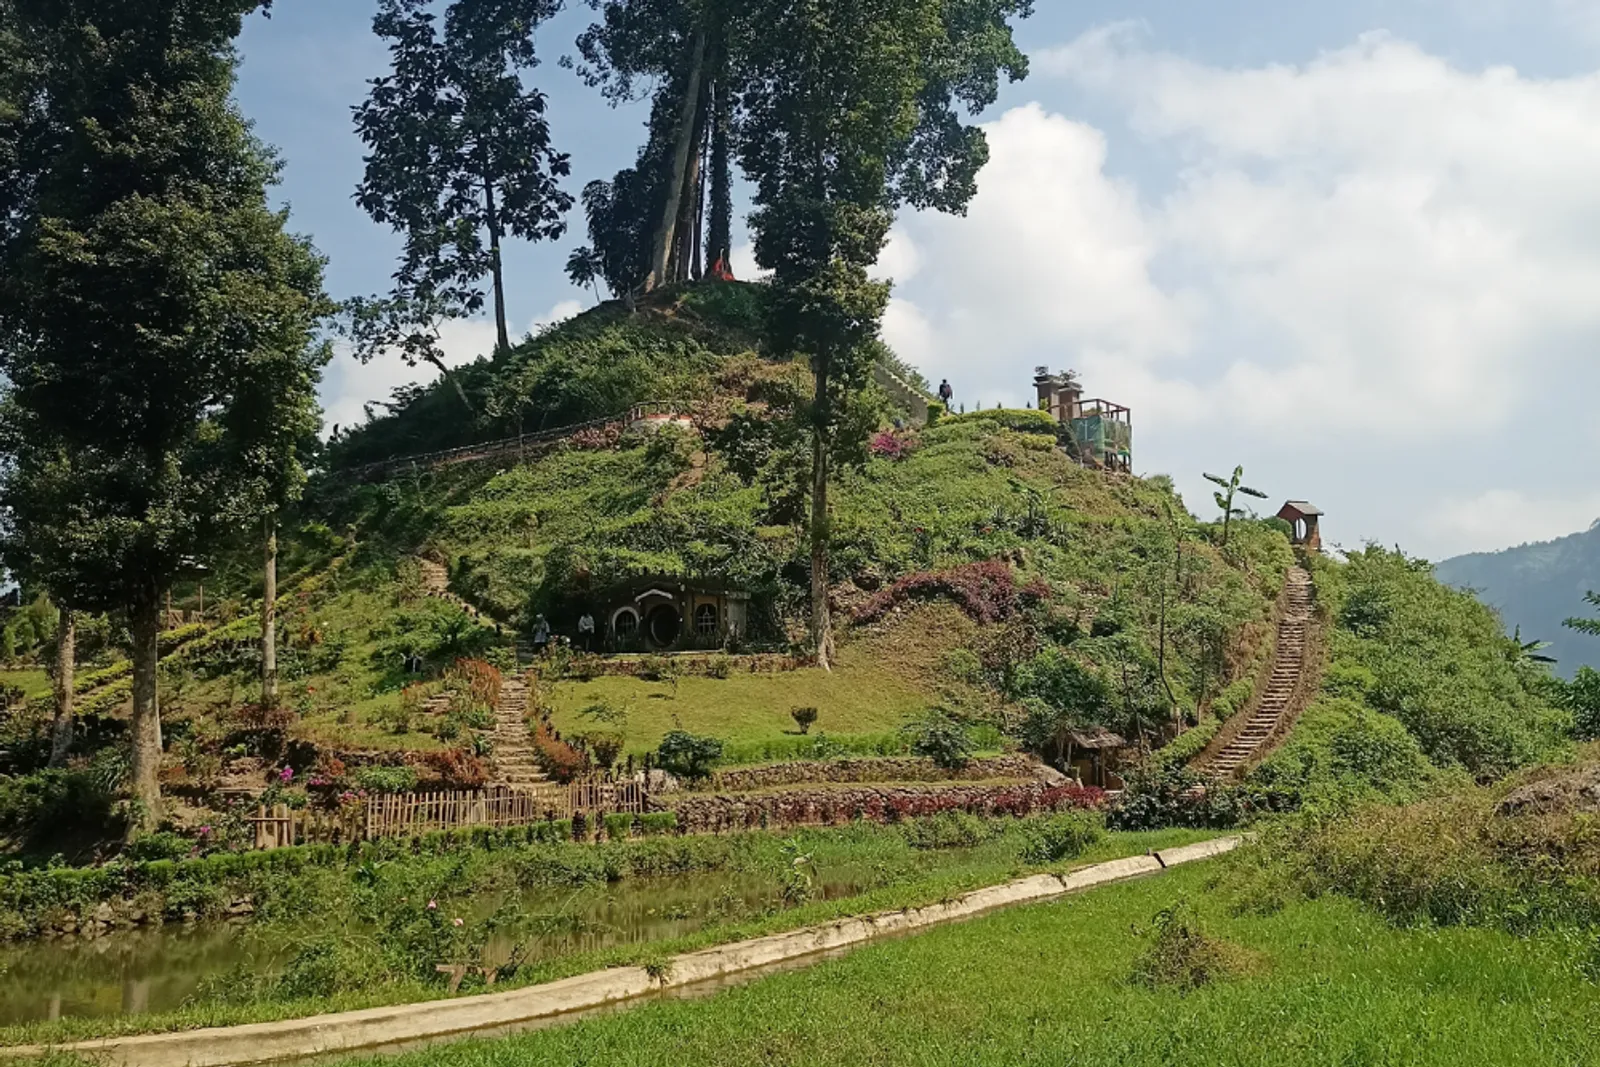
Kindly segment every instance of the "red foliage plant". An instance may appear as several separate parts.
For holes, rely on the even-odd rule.
[[[451,749],[425,754],[424,759],[428,768],[450,787],[462,789],[480,789],[489,782],[489,770],[483,760],[471,752],[463,749]]]
[[[1019,587],[1010,566],[1001,560],[990,560],[936,572],[923,572],[907,576],[873,596],[857,613],[857,622],[873,622],[908,602],[947,599],[953,602],[977,622],[988,624],[1011,618],[1024,608],[1039,603],[1049,595],[1049,588],[1041,579]]]
[[[533,736],[535,756],[545,773],[558,782],[567,783],[588,774],[592,768],[587,754],[555,736],[547,722],[540,721],[536,726]]]
[[[503,677],[499,670],[485,661],[464,658],[458,659],[446,676],[446,682],[453,687],[465,689],[476,703],[492,708],[498,703]]]
[[[886,430],[875,435],[869,443],[869,450],[873,456],[891,460],[901,460],[915,451],[916,443],[914,439],[895,432]]]

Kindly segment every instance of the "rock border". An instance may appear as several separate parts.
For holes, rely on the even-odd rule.
[[[983,914],[1001,908],[1048,900],[1101,885],[1163,872],[1171,867],[1212,858],[1239,847],[1246,838],[1233,836],[1093,865],[1064,875],[1042,874],[971,892],[951,902],[853,918],[678,955],[661,968],[614,968],[508,992],[376,1008],[292,1020],[44,1046],[0,1047],[0,1057],[30,1057],[62,1052],[85,1056],[109,1067],[230,1067],[353,1052],[546,1020],[640,998],[662,990],[685,987]]]

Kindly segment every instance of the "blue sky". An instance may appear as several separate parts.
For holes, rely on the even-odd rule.
[[[1041,3],[1019,35],[1035,69],[985,116],[995,154],[968,218],[903,218],[881,268],[898,283],[885,335],[932,378],[948,377],[968,403],[1024,402],[1035,364],[1079,369],[1092,393],[1135,405],[1137,469],[1174,475],[1194,511],[1206,513],[1201,472],[1245,464],[1248,478],[1276,498],[1309,497],[1329,512],[1328,536],[1351,546],[1371,538],[1434,557],[1562,535],[1600,518],[1596,348],[1600,332],[1600,3],[1595,0],[1374,0],[1318,5],[1247,0]],[[366,0],[279,0],[271,20],[252,18],[242,40],[241,105],[288,162],[281,195],[330,261],[328,284],[336,297],[384,290],[398,244],[352,203],[362,164],[349,113],[386,62]],[[549,94],[555,140],[573,159],[572,191],[631,162],[641,135],[642,109],[612,109],[556,63],[591,15],[577,0],[542,32],[538,85]],[[583,235],[577,214],[567,240],[513,249],[508,262],[512,321],[519,329],[568,315],[593,301],[567,284],[560,267]],[[361,404],[421,375],[393,361],[363,368],[343,357],[330,369],[323,397],[332,422],[359,419]],[[452,359],[469,360],[492,343],[491,329],[469,323],[447,337]]]

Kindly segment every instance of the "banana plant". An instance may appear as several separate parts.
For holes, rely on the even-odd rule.
[[[1222,488],[1214,493],[1214,500],[1223,513],[1224,521],[1222,547],[1227,548],[1231,530],[1231,522],[1234,517],[1243,517],[1245,510],[1235,506],[1236,495],[1241,494],[1265,500],[1268,494],[1242,484],[1244,470],[1242,466],[1237,466],[1230,479],[1208,473],[1203,474],[1207,480]]]

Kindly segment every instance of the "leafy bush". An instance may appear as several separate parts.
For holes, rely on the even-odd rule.
[[[607,772],[616,764],[624,749],[626,741],[625,735],[618,731],[594,731],[582,735],[581,740],[588,750],[595,764]]]
[[[645,813],[639,817],[639,828],[641,835],[646,837],[670,834],[677,830],[677,817],[675,812],[670,811]]]
[[[450,749],[425,754],[424,759],[429,769],[440,778],[447,788],[469,790],[482,788],[489,781],[489,770],[484,761],[470,750],[460,749]]]
[[[1025,862],[1036,864],[1049,864],[1076,857],[1104,838],[1102,820],[1085,813],[1066,813],[1031,822],[1027,827],[1020,855]]]
[[[964,812],[952,810],[922,817],[914,817],[903,822],[900,828],[911,848],[921,850],[936,850],[974,847],[991,837],[999,825]]]
[[[635,816],[627,813],[616,813],[603,816],[603,823],[607,839],[613,841],[627,840],[632,834],[635,822]]]
[[[125,851],[127,858],[134,861],[173,860],[188,858],[196,852],[196,844],[194,840],[169,830],[144,835],[131,842]]]
[[[706,778],[723,754],[723,743],[716,738],[696,736],[682,730],[674,730],[665,736],[657,751],[657,763],[663,769],[679,777],[693,781]]]
[[[1580,667],[1572,681],[1565,684],[1562,694],[1564,704],[1573,715],[1573,735],[1580,740],[1600,740],[1600,673],[1589,667]]]
[[[808,707],[793,707],[790,714],[802,735],[808,734],[812,725],[818,720],[820,713],[817,707],[808,706]]]
[[[351,782],[368,793],[383,794],[405,793],[414,790],[419,782],[416,771],[408,766],[373,766],[357,767],[350,775]]]
[[[905,728],[910,740],[910,748],[914,754],[933,760],[936,765],[947,770],[961,769],[969,763],[976,749],[966,723],[947,709],[937,706],[920,718],[908,724]]]
[[[588,755],[567,742],[558,738],[547,723],[541,722],[536,726],[533,736],[534,754],[543,771],[558,783],[567,783],[582,777],[590,772],[591,766]]]
[[[1126,788],[1107,812],[1106,824],[1111,830],[1137,831],[1176,827],[1222,829],[1235,827],[1257,812],[1274,807],[1272,795],[1205,780],[1185,767],[1152,766],[1131,771],[1127,777]]]
[[[1131,976],[1133,983],[1153,989],[1173,989],[1188,992],[1216,981],[1240,977],[1256,972],[1263,966],[1262,957],[1252,951],[1205,933],[1193,912],[1186,904],[1180,903],[1164,909],[1153,917],[1150,942],[1135,962]]]

